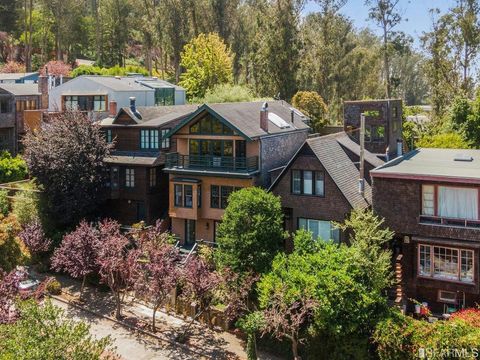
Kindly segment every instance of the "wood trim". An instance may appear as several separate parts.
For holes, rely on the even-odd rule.
[[[376,178],[399,179],[411,180],[430,181],[453,183],[476,184],[480,184],[480,178],[464,178],[444,176],[415,175],[396,173],[383,173],[374,170],[370,172],[370,176]]]

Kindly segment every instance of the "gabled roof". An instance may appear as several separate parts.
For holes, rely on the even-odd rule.
[[[72,81],[88,80],[115,91],[121,92],[122,91],[142,91],[153,92],[154,90],[150,88],[146,87],[142,85],[137,82],[135,77],[118,77],[112,76],[90,75],[82,75],[62,84],[64,85],[69,84],[69,87],[73,85]],[[58,88],[63,85],[60,85]]]
[[[360,156],[360,145],[351,139],[346,133],[342,131],[343,132],[336,133],[332,135],[341,146],[347,149],[358,156]],[[366,162],[367,162],[375,168],[384,164],[384,161],[379,158],[379,157],[368,151],[364,151],[364,158]]]
[[[366,208],[371,204],[372,192],[370,185],[365,181],[365,197],[360,196],[358,189],[359,171],[355,165],[346,153],[339,140],[343,140],[343,135],[339,134],[325,135],[327,136],[314,137],[307,139],[280,174],[271,185],[269,190],[273,189],[294,162],[300,152],[305,146],[309,147],[320,162],[346,199],[353,208]],[[367,156],[368,151],[364,150]],[[374,155],[369,153],[369,157]]]
[[[292,120],[292,112],[293,108],[287,103],[283,101],[268,101],[268,108],[269,114],[275,114],[286,123],[289,127],[279,127],[273,121],[268,121],[268,133],[260,128],[260,112],[264,102],[245,102],[229,103],[207,104],[202,105],[195,113],[193,113],[179,124],[176,128],[172,130],[168,136],[172,135],[193,120],[203,111],[209,112],[216,117],[220,119],[248,139],[252,139],[270,135],[298,131],[307,131],[310,127],[303,121],[307,119],[301,116],[298,111],[293,111],[293,123]]]
[[[382,166],[372,171],[371,174],[374,177],[401,178],[410,179],[429,179],[443,181],[462,182],[467,183],[471,182],[480,183],[480,150],[464,149],[445,149],[419,148],[386,163]]]
[[[0,89],[2,89],[15,96],[41,95],[38,89],[38,84],[32,84],[12,83],[0,83]]]

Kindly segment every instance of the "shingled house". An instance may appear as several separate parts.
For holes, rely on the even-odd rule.
[[[332,222],[343,222],[345,218],[355,208],[365,209],[371,205],[370,170],[383,164],[382,160],[365,150],[365,192],[363,196],[358,191],[360,146],[350,139],[344,132],[340,133],[317,137],[312,137],[306,140],[272,184],[270,190],[275,194],[281,196],[285,217],[285,229],[290,233],[294,233],[297,229],[305,228],[313,233],[314,238],[331,239],[337,242],[346,240],[339,230],[333,226]]]
[[[410,298],[427,303],[434,312],[443,313],[449,308],[459,308],[465,306],[472,306],[480,301],[479,273],[480,237],[480,150],[428,149],[423,148],[408,153],[387,163],[371,172],[373,183],[373,207],[375,212],[386,219],[386,223],[396,234],[396,257],[399,261],[397,270],[401,275],[401,296],[404,303]]]

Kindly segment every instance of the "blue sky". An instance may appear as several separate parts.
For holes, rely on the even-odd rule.
[[[418,38],[425,31],[429,31],[431,27],[431,17],[429,13],[429,9],[434,8],[439,8],[444,13],[455,4],[455,0],[400,0],[400,8],[402,11],[404,19],[408,19],[408,21],[404,21],[395,29],[403,31],[409,34],[414,38],[418,46]],[[361,28],[368,26],[373,30],[377,31],[376,25],[368,21],[368,9],[364,4],[364,0],[348,0],[347,4],[339,11],[353,20],[356,27]],[[304,9],[306,13],[314,11],[318,8],[314,1],[309,1]]]

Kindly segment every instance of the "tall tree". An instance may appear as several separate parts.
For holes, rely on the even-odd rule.
[[[392,50],[390,45],[395,34],[394,29],[401,21],[402,17],[399,10],[399,4],[400,0],[366,0],[365,3],[369,7],[369,17],[381,28],[383,44],[383,57],[385,92],[386,98],[391,98],[392,93],[391,84],[391,52]]]

